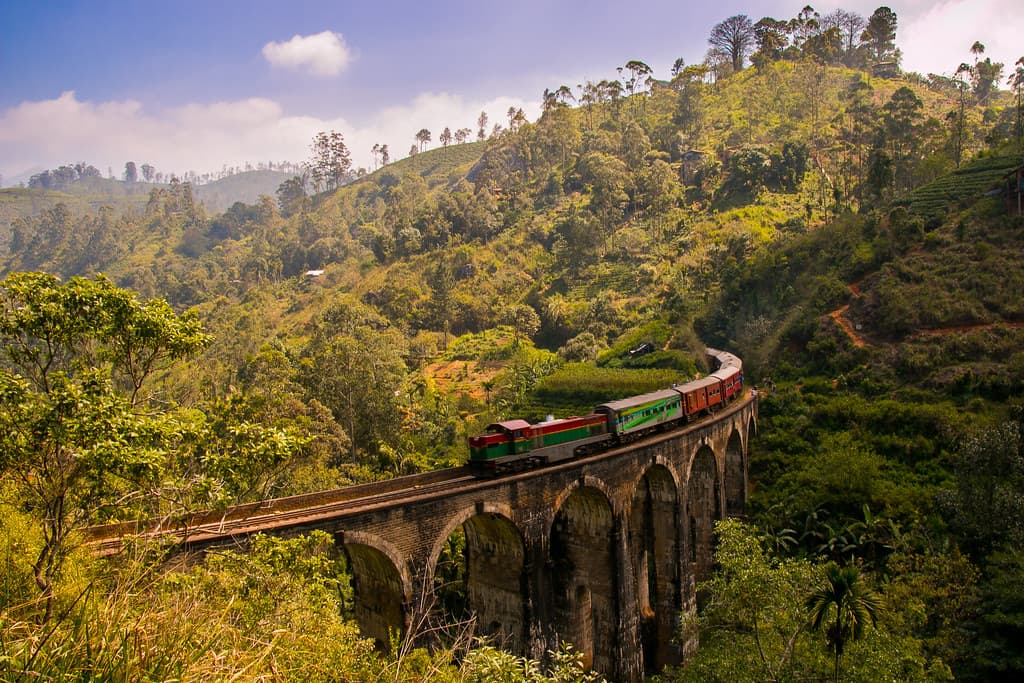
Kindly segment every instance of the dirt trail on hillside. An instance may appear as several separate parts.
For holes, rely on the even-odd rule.
[[[870,346],[856,330],[850,320],[844,314],[849,310],[849,303],[828,314],[831,319],[841,328],[851,341],[855,347],[862,348]],[[858,283],[853,283],[846,286],[854,298],[859,298],[862,294]]]
[[[998,327],[1015,328],[1024,327],[1024,321],[999,321],[990,323],[969,324],[936,328],[920,328],[913,333],[939,336],[994,328]],[[852,323],[845,315],[851,305],[847,304],[827,314],[844,332],[856,347],[861,348],[872,346],[857,331]],[[846,285],[851,294],[856,298],[862,297],[862,292],[858,282]]]

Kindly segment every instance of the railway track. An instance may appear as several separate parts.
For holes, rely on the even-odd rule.
[[[495,481],[506,482],[577,466],[582,462],[613,457],[640,444],[653,443],[702,426],[705,419],[670,430],[646,435],[636,440],[605,451],[539,469],[531,469],[498,478],[482,478],[472,475],[469,468],[465,466],[406,476],[333,490],[239,505],[219,512],[205,512],[171,522],[154,522],[144,525],[125,523],[91,527],[85,530],[85,543],[101,556],[114,555],[122,549],[124,539],[165,540],[184,547],[210,545],[259,532],[277,532],[299,526],[310,527],[321,521],[333,520],[382,508],[426,501],[475,488],[485,489],[494,485]],[[735,402],[715,415],[722,416],[737,410],[751,398]]]
[[[114,554],[122,548],[123,538],[130,536],[144,540],[167,539],[182,545],[202,545],[262,531],[277,531],[294,526],[309,525],[322,520],[335,519],[377,508],[440,497],[473,482],[485,483],[470,474],[467,468],[459,467],[349,487],[333,491],[271,500],[264,503],[227,509],[220,517],[207,513],[171,524],[156,523],[142,529],[133,524],[117,524],[86,529],[86,544],[92,547],[95,553],[102,556]]]

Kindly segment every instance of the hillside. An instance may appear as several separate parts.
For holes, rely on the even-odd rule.
[[[723,292],[719,312],[705,323],[715,342],[738,347],[750,359],[761,359],[763,367],[795,362],[797,368],[844,374],[844,382],[864,381],[883,391],[888,387],[911,385],[963,396],[985,395],[997,401],[1019,392],[1024,380],[1015,350],[1022,340],[1018,329],[1024,320],[1024,277],[1019,264],[1024,262],[1024,237],[1017,218],[1008,216],[1001,197],[990,194],[1001,186],[1006,170],[1024,165],[1024,155],[983,157],[908,194],[891,208],[869,216],[847,215],[817,231],[783,239],[754,257],[743,276]]]
[[[102,179],[82,191],[73,193],[61,191],[23,188],[8,188],[0,189],[0,253],[5,253],[12,223],[19,218],[33,218],[60,204],[65,205],[74,216],[81,216],[97,213],[102,207],[114,207],[117,212],[140,212],[144,209],[148,200],[149,186],[139,184],[130,192],[126,192],[122,182]]]
[[[117,214],[144,213],[152,189],[167,190],[168,184],[139,182],[133,183],[98,177],[91,177],[76,181],[61,191],[30,188],[0,188],[0,247],[6,247],[12,222],[17,218],[33,218],[60,204],[64,204],[75,217],[98,213],[101,207],[110,207]],[[211,215],[223,212],[236,202],[255,203],[262,194],[274,198],[277,188],[292,175],[276,171],[259,170],[238,173],[194,188],[195,197]]]
[[[396,161],[337,189],[310,196],[298,185],[210,213],[198,206],[205,188],[151,187],[144,205],[117,215],[72,196],[10,194],[21,216],[2,271],[43,270],[61,277],[104,273],[117,285],[195,313],[215,340],[189,360],[160,370],[149,407],[180,406],[217,417],[207,432],[223,440],[194,458],[208,458],[259,425],[292,431],[297,456],[225,483],[200,478],[193,460],[173,463],[198,479],[192,504],[292,493],[461,463],[467,456],[466,438],[494,419],[579,413],[600,402],[705,374],[704,345],[724,347],[744,358],[747,383],[762,389],[757,436],[751,445],[753,545],[771,555],[771,562],[806,562],[817,575],[828,561],[857,567],[889,600],[872,647],[893,646],[909,670],[976,674],[989,665],[972,663],[983,645],[960,631],[1004,633],[978,615],[985,592],[1004,590],[981,573],[998,565],[1003,539],[1024,539],[1024,515],[1017,490],[1002,495],[1010,532],[994,529],[959,487],[970,464],[991,455],[971,430],[1012,421],[1024,391],[1024,275],[1024,229],[988,191],[1001,174],[1024,160],[1008,126],[1015,112],[1006,92],[969,105],[950,84],[909,74],[883,78],[797,52],[736,73],[712,73],[709,64],[683,68],[670,80],[616,87],[607,81],[581,85],[579,102],[549,97],[536,123],[514,116],[487,141],[436,148]],[[175,439],[213,439],[185,419]],[[221,186],[225,195],[256,186],[252,175]],[[962,604],[943,604],[947,594],[964,595]]]
[[[729,312],[728,291],[739,267],[749,272],[763,250],[785,237],[810,234],[850,210],[863,214],[894,199],[919,204],[936,192],[929,183],[955,167],[948,148],[951,132],[935,125],[955,103],[955,91],[920,79],[875,79],[853,69],[782,60],[708,85],[700,71],[684,70],[670,82],[653,82],[646,93],[627,98],[608,96],[579,107],[550,106],[538,123],[519,123],[488,141],[433,149],[392,163],[331,193],[305,198],[274,213],[255,199],[207,220],[193,208],[194,200],[243,192],[274,195],[281,174],[244,173],[194,189],[193,198],[163,196],[143,214],[119,223],[114,241],[106,228],[73,216],[55,234],[74,234],[83,247],[45,246],[24,235],[7,269],[44,268],[66,276],[91,270],[108,272],[117,282],[181,305],[224,306],[272,290],[288,299],[287,312],[263,333],[294,335],[342,296],[354,297],[409,334],[427,333],[436,349],[438,334],[478,333],[513,320],[516,310],[536,320],[535,342],[549,350],[588,360],[651,320],[663,319],[677,330],[658,343],[672,351],[694,351],[700,347],[691,325],[724,286],[727,303],[709,318]],[[732,331],[706,322],[699,328],[708,339],[746,349],[751,334],[781,338],[780,325],[755,312],[731,319]],[[44,210],[60,196],[17,195],[17,204]],[[841,300],[854,275],[829,283],[828,305]],[[888,157],[889,177],[869,172],[874,157]],[[968,154],[980,148],[984,135],[972,131],[963,147]],[[891,156],[898,129],[915,137],[900,141],[901,157]],[[292,280],[313,269],[325,271],[314,283]],[[979,125],[984,117],[973,107],[966,118]],[[999,98],[987,108],[992,111],[1006,112]],[[755,368],[763,351],[748,351]],[[253,352],[261,340],[247,339],[246,348]],[[749,294],[765,300],[760,283]]]
[[[273,197],[281,183],[290,178],[293,174],[268,170],[243,171],[206,184],[194,186],[195,196],[204,206],[209,214],[222,213],[235,203],[255,204],[262,195]]]

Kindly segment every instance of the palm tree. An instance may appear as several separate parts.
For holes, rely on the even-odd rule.
[[[839,682],[840,659],[847,642],[863,637],[868,619],[874,627],[882,605],[881,597],[863,582],[856,567],[831,564],[826,568],[826,583],[807,598],[806,605],[811,614],[811,626],[817,630],[823,630],[829,647],[834,652],[834,681]]]

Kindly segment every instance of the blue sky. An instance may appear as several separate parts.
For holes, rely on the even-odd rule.
[[[617,76],[614,69],[632,58],[644,60],[663,78],[677,56],[692,64],[703,59],[711,26],[731,14],[792,18],[806,2],[696,2],[653,0],[614,3],[601,0],[511,0],[504,2],[445,0],[440,2],[228,0],[149,2],[0,0],[0,171],[7,184],[24,172],[82,160],[119,175],[126,160],[152,164],[164,172],[211,171],[249,161],[300,161],[308,156],[308,142],[317,130],[341,130],[357,164],[369,165],[372,144],[388,144],[394,159],[406,155],[417,130],[470,127],[481,110],[500,122],[509,106],[521,107],[534,118],[543,89]],[[889,3],[901,20],[898,35],[906,69],[949,73],[969,57],[968,48],[975,39],[987,44],[989,56],[1010,66],[1023,52],[1024,3],[1008,0],[909,0]],[[821,14],[840,6],[868,16],[879,2],[815,3]]]

